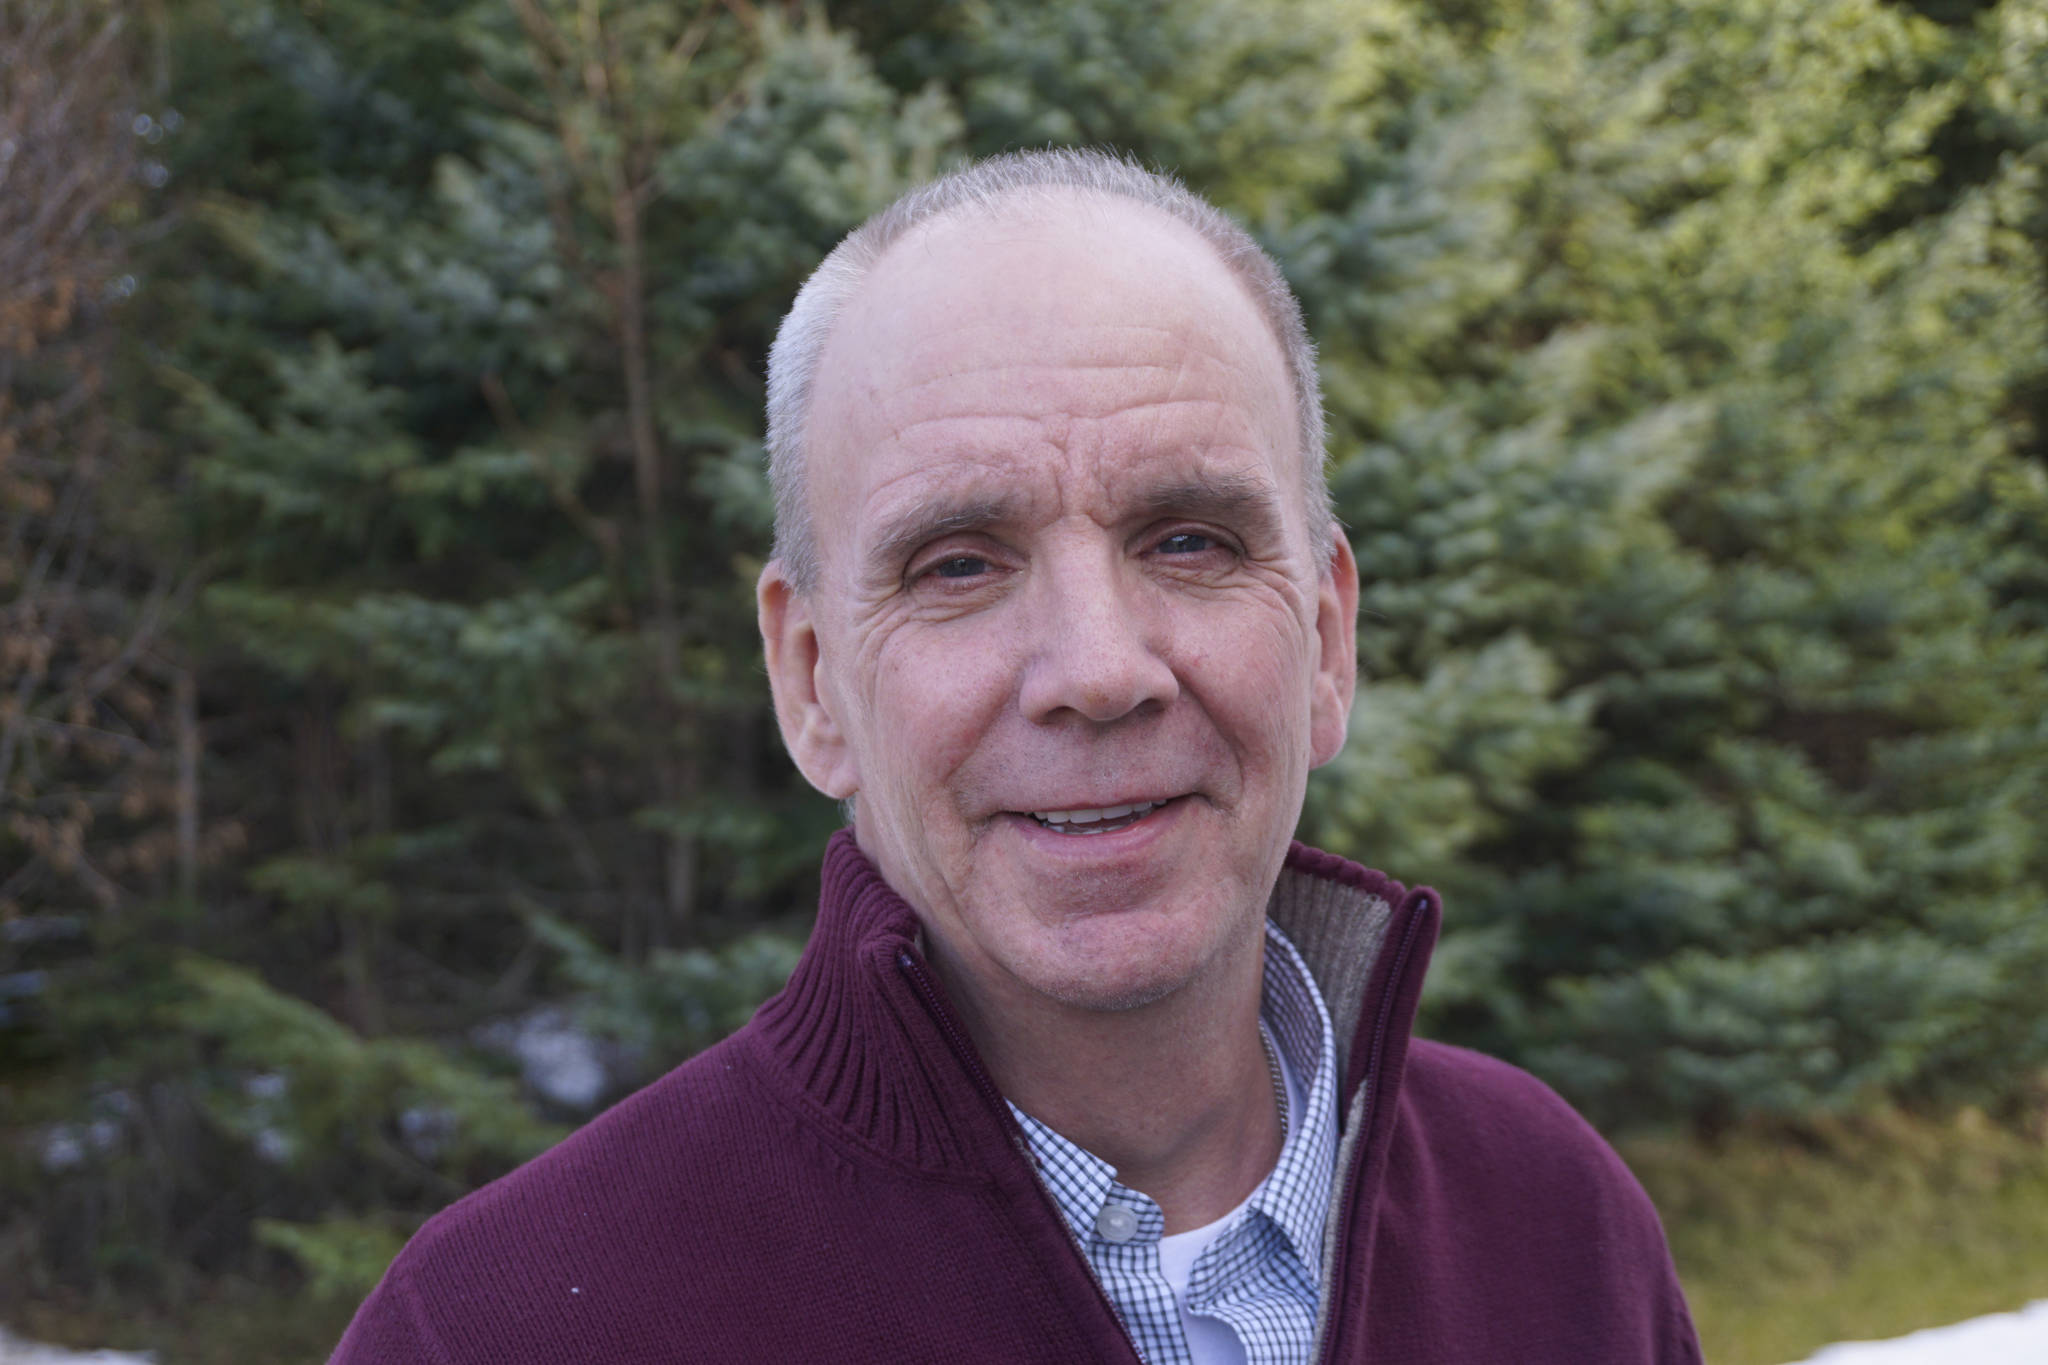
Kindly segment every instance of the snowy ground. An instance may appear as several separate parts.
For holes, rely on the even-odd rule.
[[[1940,1328],[1929,1329],[1885,1341],[1840,1343],[1825,1348],[1798,1365],[2044,1365],[2048,1360],[2048,1298],[2014,1312],[1991,1315]],[[0,1329],[0,1365],[154,1365],[154,1356],[110,1351],[74,1352],[23,1341]]]
[[[16,1337],[0,1327],[0,1365],[154,1365],[154,1354],[139,1354],[106,1350],[79,1352],[36,1344]]]
[[[1885,1341],[1841,1343],[1824,1348],[1801,1365],[2043,1365],[2048,1362],[2048,1298],[2014,1312],[1991,1315],[1940,1328],[1928,1329]]]

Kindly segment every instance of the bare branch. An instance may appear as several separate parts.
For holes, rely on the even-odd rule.
[[[86,679],[81,691],[84,701],[94,700],[130,669],[143,651],[154,641],[169,617],[174,617],[188,604],[202,574],[197,567],[185,574],[174,589],[166,589],[167,575],[160,574],[140,614],[140,618],[120,651]]]
[[[574,49],[536,0],[510,0],[513,9],[534,45],[561,67],[572,67],[577,63]]]

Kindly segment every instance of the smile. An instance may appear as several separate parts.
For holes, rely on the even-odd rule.
[[[1105,833],[1129,827],[1166,804],[1163,800],[1090,809],[1034,811],[1028,814],[1041,825],[1062,834],[1079,836]]]

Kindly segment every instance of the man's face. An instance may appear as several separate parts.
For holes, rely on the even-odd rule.
[[[1291,393],[1279,347],[1243,289],[1192,231],[1141,208],[1077,200],[1064,216],[940,222],[893,246],[837,325],[815,381],[808,478],[821,566],[818,584],[799,596],[772,564],[761,581],[762,620],[784,733],[807,776],[830,796],[855,796],[858,843],[919,914],[937,963],[982,995],[1107,1010],[1140,1006],[1247,955],[1300,810],[1308,771],[1341,747],[1354,677],[1356,576],[1347,546],[1320,562],[1312,547]]]

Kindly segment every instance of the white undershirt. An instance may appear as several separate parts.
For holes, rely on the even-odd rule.
[[[1238,1206],[1208,1224],[1178,1233],[1161,1235],[1158,1245],[1160,1268],[1175,1297],[1183,1332],[1193,1365],[1246,1365],[1247,1357],[1241,1341],[1228,1325],[1213,1317],[1189,1312],[1188,1306],[1192,1269],[1203,1252],[1232,1226],[1263,1187],[1263,1180]],[[1272,1052],[1281,1073],[1290,1115],[1303,1113],[1306,1101],[1301,1082],[1279,1048]]]

